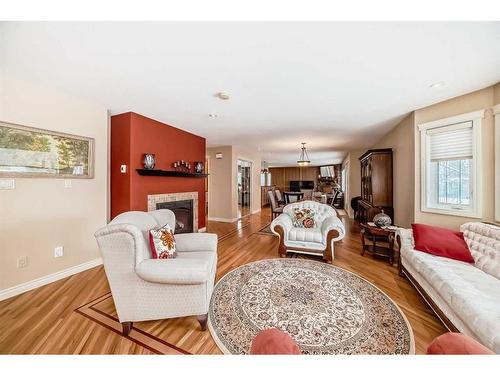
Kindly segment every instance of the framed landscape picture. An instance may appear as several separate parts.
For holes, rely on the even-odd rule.
[[[93,158],[94,140],[89,138],[23,126],[4,122],[0,122],[0,177],[41,177],[64,178],[93,178]]]

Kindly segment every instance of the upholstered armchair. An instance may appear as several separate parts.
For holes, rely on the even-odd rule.
[[[95,234],[103,259],[104,266],[111,290],[119,320],[123,328],[123,333],[126,337],[131,330],[133,322],[189,316],[197,316],[202,330],[206,330],[208,308],[214,284],[217,260],[217,235],[205,233],[190,233],[174,235],[176,243],[177,257],[172,259],[151,259],[151,252],[149,246],[149,230],[161,227],[168,223],[171,228],[175,228],[175,215],[171,210],[164,209],[150,212],[134,211],[123,213],[114,218],[108,225],[99,230]]]
[[[271,224],[271,230],[280,237],[279,250],[280,257],[285,257],[287,251],[321,256],[326,262],[331,263],[334,258],[334,242],[339,241],[345,236],[345,229],[343,223],[337,216],[335,209],[331,206],[314,201],[307,200],[286,205],[283,209],[283,213],[273,220]],[[301,209],[309,209],[314,212],[314,227],[308,228],[294,226],[294,217],[296,208]]]

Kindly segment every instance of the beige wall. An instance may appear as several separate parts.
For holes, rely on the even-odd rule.
[[[52,88],[27,82],[2,74],[0,78],[0,120],[25,125],[95,138],[95,177],[91,179],[73,179],[71,188],[64,188],[64,180],[47,178],[15,178],[15,190],[0,190],[0,291],[99,258],[100,254],[93,234],[99,228],[106,224],[107,197],[107,129],[108,117],[106,108],[98,104],[60,92]],[[28,267],[17,269],[17,258],[24,255],[28,256]],[[53,258],[53,251],[56,246],[64,246],[64,257]]]
[[[409,227],[414,220],[414,158],[414,114],[412,113],[406,117],[388,133],[376,144],[371,148],[392,148],[393,152],[393,192],[394,220],[397,225],[405,227]]]
[[[419,124],[479,110],[486,109],[485,116],[482,122],[482,177],[482,219],[421,212],[420,189],[420,134],[416,128],[414,138],[415,146],[415,222],[431,224],[458,230],[460,225],[465,222],[481,220],[486,221],[494,221],[494,121],[491,109],[494,103],[494,87],[490,87],[458,97],[424,108],[415,111],[415,127]]]
[[[500,83],[498,83],[494,86],[493,87],[493,96],[494,104],[500,104]]]
[[[223,146],[207,148],[207,155],[210,160],[209,193],[209,220],[223,221],[227,221],[231,222],[237,220],[238,216],[237,163],[238,158],[252,162],[251,212],[256,212],[260,210],[261,205],[260,182],[261,156],[256,148],[241,146]],[[216,152],[222,152],[224,158],[220,159],[215,159]]]
[[[233,146],[233,161],[234,165],[233,170],[235,174],[234,179],[233,208],[233,217],[237,217],[238,200],[236,184],[237,176],[237,160],[240,159],[250,161],[252,162],[251,187],[251,196],[250,201],[252,213],[258,212],[261,208],[261,192],[260,181],[261,159],[260,152],[255,148],[243,146]]]
[[[220,219],[228,221],[232,221],[233,217],[232,207],[233,193],[233,177],[232,175],[233,165],[232,146],[217,147],[207,148],[207,156],[209,159],[209,167],[208,188],[209,192],[208,211],[208,216],[209,220],[216,220]],[[222,159],[215,159],[215,153],[222,152]]]

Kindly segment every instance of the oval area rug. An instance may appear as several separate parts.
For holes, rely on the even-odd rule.
[[[353,273],[338,267],[315,261],[299,259],[272,259],[254,262],[239,267],[224,276],[215,286],[209,309],[209,329],[219,348],[226,354],[249,354],[252,339],[262,329],[274,327],[288,333],[298,344],[303,354],[414,354],[414,340],[411,328],[405,316],[391,299],[371,283]]]

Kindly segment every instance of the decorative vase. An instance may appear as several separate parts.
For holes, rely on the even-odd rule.
[[[202,173],[203,171],[203,163],[201,162],[195,162],[195,172],[198,173]]]
[[[155,166],[155,154],[148,154],[150,153],[146,154],[145,153],[143,161],[144,169],[152,170]]]
[[[381,209],[381,212],[374,216],[373,221],[375,225],[382,228],[382,227],[386,227],[390,225],[391,225],[392,221],[390,217],[386,214],[385,214],[383,209]]]

